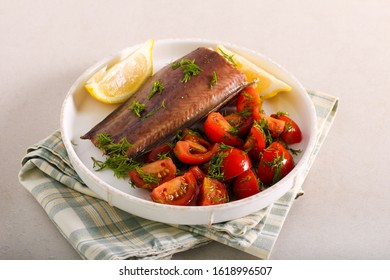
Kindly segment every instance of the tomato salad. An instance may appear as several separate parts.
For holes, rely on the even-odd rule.
[[[242,199],[253,195],[279,181],[293,169],[295,163],[292,154],[298,151],[290,149],[288,145],[301,142],[302,134],[298,125],[285,112],[277,112],[271,115],[266,115],[262,110],[262,101],[253,87],[247,87],[239,95],[236,102],[236,110],[225,115],[221,112],[213,112],[209,114],[200,129],[186,129],[178,132],[177,136],[173,142],[164,144],[151,151],[146,155],[142,166],[129,172],[130,181],[137,187],[151,191],[150,195],[152,200],[158,203],[177,205],[197,205],[202,206],[226,203],[233,200]]]
[[[131,183],[137,187],[150,191],[150,197],[154,202],[175,205],[194,205],[203,206],[220,204],[239,199],[249,197],[274,184],[287,175],[294,167],[293,154],[301,151],[290,149],[289,145],[301,142],[302,138],[302,133],[296,122],[288,116],[287,112],[276,112],[270,115],[265,114],[262,110],[262,101],[255,89],[249,86],[239,93],[234,110],[230,112],[213,112],[208,115],[203,123],[197,128],[187,128],[179,132],[172,142],[162,144],[136,161],[127,158],[125,154],[114,154],[119,158],[115,161],[102,163],[94,159],[94,164],[101,169],[107,167],[112,168],[111,163],[118,170],[117,162],[127,161],[126,168],[120,168],[121,172],[129,176]],[[126,150],[126,140],[113,150]],[[104,150],[110,157],[110,150]],[[113,143],[108,142],[108,148]]]

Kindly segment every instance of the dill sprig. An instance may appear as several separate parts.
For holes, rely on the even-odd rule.
[[[109,134],[99,133],[97,141],[96,146],[102,150],[104,154],[108,156],[103,162],[92,157],[93,163],[93,167],[96,171],[100,171],[107,168],[113,170],[115,176],[119,178],[125,178],[129,172],[140,166],[139,163],[127,157],[127,150],[133,145],[128,142],[126,137],[121,138],[117,143],[114,142]]]
[[[140,166],[141,165],[137,162],[131,159],[126,156],[119,154],[115,154],[110,156],[104,161],[96,160],[95,158],[91,157],[93,161],[93,167],[96,171],[100,171],[107,168],[112,170],[114,172],[114,176],[118,178],[124,178],[129,175],[127,174],[131,171]]]
[[[255,120],[253,125],[259,130],[262,132],[265,137],[266,142],[266,146],[270,145],[273,141],[273,139],[271,135],[271,133],[269,129],[267,120],[263,119],[259,119],[261,120]]]
[[[152,183],[158,184],[159,182],[159,181],[158,177],[154,174],[148,173],[144,171],[139,167],[137,167],[136,170],[137,172],[145,183]]]
[[[134,100],[132,103],[131,107],[130,105],[130,110],[134,112],[133,113],[138,117],[141,118],[141,113],[146,109],[146,105],[142,103],[138,103],[140,102]]]
[[[217,76],[216,71],[213,71],[213,75],[211,80],[210,83],[210,88],[214,87],[217,83],[218,82],[217,80]]]
[[[234,61],[233,56],[234,58],[234,53],[233,55],[229,55],[226,53],[220,48],[219,49],[219,50],[224,58],[228,60],[233,66],[237,66],[237,63]]]
[[[150,111],[144,116],[141,118],[145,119],[151,116],[156,113],[156,112],[162,108],[164,109],[168,109],[167,108],[165,104],[165,99],[163,99],[160,106],[154,108]]]
[[[209,163],[208,174],[209,177],[222,181],[224,180],[224,173],[222,169],[222,167],[223,159],[228,156],[228,153],[226,152],[220,152],[213,155]]]
[[[117,143],[114,142],[109,134],[101,133],[99,133],[96,145],[99,148],[105,153],[103,154],[109,155],[120,154],[125,155],[127,151],[133,145],[129,143],[126,137],[122,137]]]
[[[162,93],[164,89],[164,87],[162,83],[160,82],[162,81],[154,81],[153,84],[151,91],[148,93],[148,97],[147,97],[149,101],[156,93]]]
[[[181,81],[183,83],[189,82],[188,81],[192,78],[190,77],[195,76],[199,74],[202,70],[195,62],[195,59],[192,60],[188,59],[182,59],[179,61],[173,62],[171,66],[173,70],[176,70],[178,68],[182,68],[184,73],[183,78]]]

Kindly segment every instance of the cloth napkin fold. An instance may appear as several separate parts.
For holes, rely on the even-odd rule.
[[[292,189],[277,201],[268,207],[242,218],[231,221],[205,226],[170,225],[152,221],[138,217],[111,206],[100,198],[86,186],[74,170],[68,158],[67,153],[62,141],[60,132],[56,131],[45,139],[28,149],[26,154],[22,161],[22,167],[19,174],[19,179],[22,185],[29,191],[43,208],[61,233],[80,255],[83,259],[170,259],[173,254],[193,248],[204,245],[213,240],[225,244],[253,255],[261,259],[267,259],[270,254],[291,206],[297,196],[302,193],[301,187],[303,180],[295,184]],[[318,135],[317,142],[305,171],[304,178],[309,170],[335,118],[338,105],[338,98],[318,91],[307,91],[316,109],[318,120]]]

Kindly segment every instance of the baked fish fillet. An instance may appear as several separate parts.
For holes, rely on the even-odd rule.
[[[235,97],[247,84],[245,75],[232,66],[226,59],[216,52],[210,49],[201,47],[163,68],[145,82],[143,86],[124,103],[122,104],[88,132],[80,138],[89,139],[96,145],[98,139],[98,135],[102,133],[110,135],[114,142],[118,142],[122,137],[126,137],[131,146],[126,152],[129,157],[134,158],[160,144],[168,141],[181,129],[191,126],[213,111],[220,109]],[[190,77],[188,81],[184,81],[184,67],[172,67],[187,60],[193,61],[201,69],[199,73]],[[131,109],[135,102],[146,105],[139,118]],[[156,81],[162,88],[150,98],[150,93]]]

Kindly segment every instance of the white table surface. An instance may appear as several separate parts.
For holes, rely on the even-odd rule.
[[[271,259],[390,259],[390,174],[389,159],[390,127],[390,2],[386,0],[282,1],[246,1],[220,0],[216,1],[144,0],[120,1],[73,0],[19,1],[1,0],[0,5],[0,132],[0,175],[0,259],[80,259],[78,255],[62,236],[36,201],[18,181],[20,162],[27,148],[59,128],[59,115],[62,102],[70,86],[84,70],[102,58],[129,46],[143,42],[150,38],[204,38],[229,42],[247,47],[267,55],[290,71],[308,88],[324,91],[340,98],[339,111],[335,122],[303,186],[305,193],[293,206],[271,255]],[[254,259],[254,257],[219,244],[212,244],[175,255],[174,259]]]

